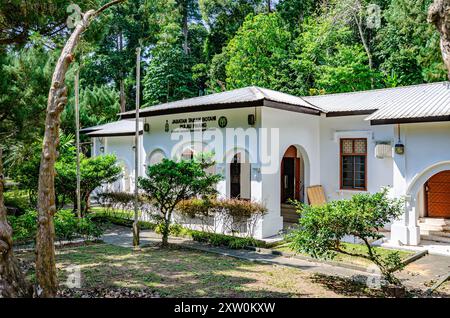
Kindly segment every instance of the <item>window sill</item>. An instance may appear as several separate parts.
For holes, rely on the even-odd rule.
[[[339,193],[353,193],[357,192],[362,193],[366,193],[370,192],[366,189],[337,189],[336,192]]]

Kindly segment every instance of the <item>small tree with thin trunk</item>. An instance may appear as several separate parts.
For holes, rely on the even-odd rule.
[[[393,252],[384,257],[378,253],[375,248],[371,245],[371,241],[380,239],[384,236],[379,232],[386,224],[399,217],[403,212],[403,200],[388,198],[388,189],[374,194],[357,194],[348,200],[333,201],[321,206],[310,206],[300,203],[296,203],[300,214],[299,227],[289,235],[291,246],[294,250],[307,253],[315,258],[333,258],[339,253],[366,259],[374,263],[380,270],[383,277],[388,283],[397,285],[401,282],[392,274],[404,267],[397,252]],[[352,236],[360,239],[366,248],[366,252],[355,252],[347,250],[341,242],[345,236]]]
[[[36,240],[36,263],[37,297],[55,297],[57,292],[57,276],[55,260],[54,241],[54,230],[53,217],[56,211],[54,179],[55,179],[55,162],[58,156],[57,149],[59,142],[59,136],[60,116],[67,102],[67,88],[65,83],[66,75],[69,67],[74,60],[74,53],[79,41],[81,35],[88,27],[92,20],[102,12],[112,6],[124,1],[125,0],[114,0],[104,5],[96,10],[90,10],[81,14],[79,18],[75,23],[75,28],[66,43],[57,62],[53,74],[48,97],[46,114],[44,138],[43,142],[39,175],[38,194],[38,228]]]
[[[32,287],[26,280],[24,275],[20,270],[17,260],[14,256],[13,249],[12,229],[7,220],[7,211],[3,199],[4,181],[2,159],[2,149],[0,149],[0,298],[23,297],[32,297]]]
[[[208,174],[205,170],[214,163],[202,160],[193,160],[176,162],[165,158],[161,163],[147,167],[147,178],[139,178],[139,187],[145,191],[150,200],[154,201],[160,213],[157,217],[157,221],[162,227],[162,247],[168,246],[168,239],[173,212],[180,201],[200,196],[208,196],[216,194],[215,184],[222,178],[218,175]]]

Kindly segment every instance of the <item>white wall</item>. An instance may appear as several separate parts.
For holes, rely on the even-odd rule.
[[[407,124],[401,125],[400,131],[401,139],[405,146],[406,172],[406,182],[409,185],[413,179],[420,174],[427,168],[437,163],[450,160],[450,122],[437,122],[435,123],[423,123]]]
[[[134,136],[116,136],[112,137],[94,138],[94,148],[93,155],[97,156],[105,154],[115,154],[120,165],[124,165],[128,169],[129,175],[129,180],[122,179],[117,181],[113,188],[123,190],[127,188],[134,192],[135,170],[135,160],[133,147],[134,143]],[[144,171],[145,158],[146,156],[145,150],[142,145],[142,135],[139,140],[140,142],[140,167],[139,176],[143,175]],[[101,152],[100,149],[103,145],[105,151]],[[125,186],[128,182],[129,186]]]
[[[294,145],[300,148],[302,153],[305,165],[305,187],[314,184],[320,183],[320,156],[319,141],[320,117],[318,116],[286,111],[263,107],[262,110],[262,127],[267,128],[279,128],[279,146],[277,150],[277,169],[275,173],[262,173],[262,200],[266,205],[269,211],[265,218],[259,233],[261,237],[266,237],[276,235],[283,227],[283,221],[280,210],[281,182],[280,170],[282,157],[289,146]]]
[[[353,116],[327,117],[323,116],[320,125],[320,153],[321,161],[320,165],[321,175],[320,183],[324,188],[327,200],[333,200],[347,198],[360,191],[348,190],[340,190],[340,138],[367,138],[367,192],[378,192],[382,186],[393,186],[393,158],[387,158],[379,159],[375,157],[375,146],[377,142],[386,141],[394,143],[393,130],[391,126],[371,126],[369,122],[364,120],[365,116]]]

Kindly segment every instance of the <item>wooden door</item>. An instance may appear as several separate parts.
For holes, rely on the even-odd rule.
[[[439,173],[433,176],[429,179],[425,185],[426,196],[427,212],[428,217],[450,218],[450,170],[446,170]]]
[[[233,161],[230,165],[230,197],[233,198],[240,198],[241,196],[241,181],[240,183],[241,175],[241,165],[238,161],[238,159],[236,155]]]

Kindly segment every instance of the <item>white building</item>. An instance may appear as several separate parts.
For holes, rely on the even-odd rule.
[[[327,200],[346,198],[357,192],[375,192],[386,186],[392,187],[396,196],[404,196],[407,201],[403,217],[390,225],[391,241],[409,245],[417,245],[422,237],[450,242],[448,234],[440,231],[448,229],[450,212],[450,82],[443,82],[405,87],[308,97],[298,97],[258,87],[250,87],[148,107],[140,110],[143,130],[140,147],[141,163],[140,174],[144,176],[145,166],[159,162],[164,157],[190,156],[196,152],[213,151],[217,157],[215,171],[225,178],[217,185],[221,197],[238,197],[263,202],[269,210],[257,230],[256,237],[265,238],[278,234],[284,223],[294,221],[293,214],[286,202],[291,198],[307,202],[305,188],[322,184]],[[134,136],[134,112],[121,113],[121,121],[83,130],[94,139],[93,154],[115,153],[123,164],[125,173],[119,188],[126,191],[133,189]]]

